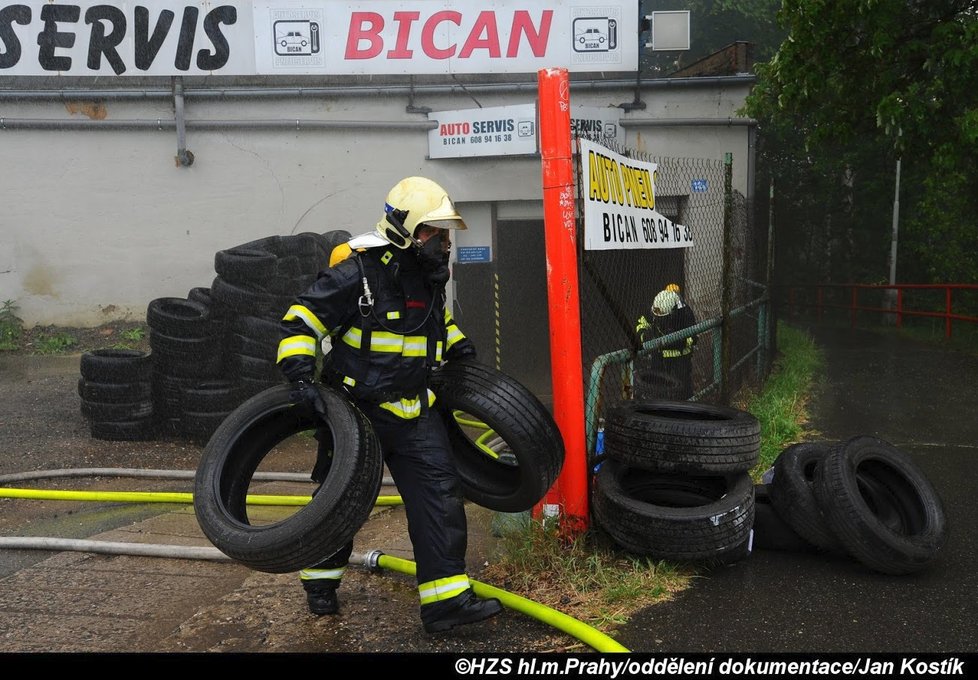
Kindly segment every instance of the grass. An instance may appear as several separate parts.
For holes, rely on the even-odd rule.
[[[761,443],[758,463],[751,472],[752,478],[759,480],[760,476],[789,444],[803,440],[808,416],[807,408],[809,396],[816,379],[822,373],[825,358],[807,333],[779,322],[777,332],[777,342],[778,354],[769,377],[759,394],[748,393],[740,398],[738,407],[751,413],[758,419],[761,427]]]
[[[695,566],[681,566],[628,554],[615,546],[600,529],[593,528],[574,538],[562,537],[558,530],[535,522],[526,522],[519,528],[505,532],[500,541],[498,559],[486,567],[483,577],[489,582],[562,612],[605,632],[628,621],[635,612],[648,606],[671,599],[675,593],[687,589],[700,572]],[[779,323],[777,336],[778,354],[768,379],[760,393],[742,395],[738,407],[752,413],[760,421],[762,436],[760,461],[752,472],[755,481],[787,445],[804,439],[808,396],[825,360],[808,333]]]
[[[628,555],[605,543],[601,534],[591,530],[573,538],[562,537],[558,529],[536,522],[529,522],[524,528],[504,534],[499,543],[500,558],[486,567],[482,578],[511,592],[522,595],[604,631],[626,622],[637,609],[670,599],[674,594],[685,589],[694,575],[691,569],[677,567],[664,562]]]
[[[42,355],[47,355],[63,353],[72,349],[78,345],[78,339],[67,333],[62,332],[51,335],[43,335],[37,338],[34,343],[34,353]]]
[[[115,343],[110,349],[136,349],[139,344],[146,336],[146,329],[140,326],[122,331],[121,334],[122,341]]]

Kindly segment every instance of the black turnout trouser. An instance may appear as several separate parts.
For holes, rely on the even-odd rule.
[[[443,578],[460,575],[466,572],[467,527],[462,494],[444,422],[438,411],[426,409],[418,419],[404,420],[375,405],[357,402],[359,406],[370,419],[380,440],[386,463],[404,503],[417,570],[417,582],[421,584]],[[333,569],[345,566],[352,550],[352,542],[316,566],[311,569]]]

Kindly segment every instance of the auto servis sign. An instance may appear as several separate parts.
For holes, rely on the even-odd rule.
[[[564,67],[572,71],[635,71],[638,63],[638,0],[585,1],[581,0],[497,0],[491,4],[464,0],[382,0],[351,2],[332,0],[298,0],[283,2],[193,2],[168,0],[116,1],[24,0],[20,2],[0,2],[0,75],[25,76],[61,75],[78,76],[342,74],[438,74],[535,72],[543,68]]]

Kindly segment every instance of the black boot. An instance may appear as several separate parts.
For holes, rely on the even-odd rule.
[[[303,585],[307,595],[307,602],[310,612],[318,616],[338,614],[339,610],[338,598],[336,592],[338,586],[331,584],[322,584],[314,582],[304,582]]]
[[[470,588],[461,594],[446,601],[422,606],[421,617],[426,632],[430,634],[449,631],[458,626],[482,621],[494,616],[502,611],[502,607],[498,599],[493,598],[485,599],[478,599]]]

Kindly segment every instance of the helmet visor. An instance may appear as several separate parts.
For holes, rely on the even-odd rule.
[[[453,203],[448,196],[444,196],[438,206],[423,216],[419,221],[418,226],[426,225],[443,229],[468,229],[462,218],[458,213]]]

